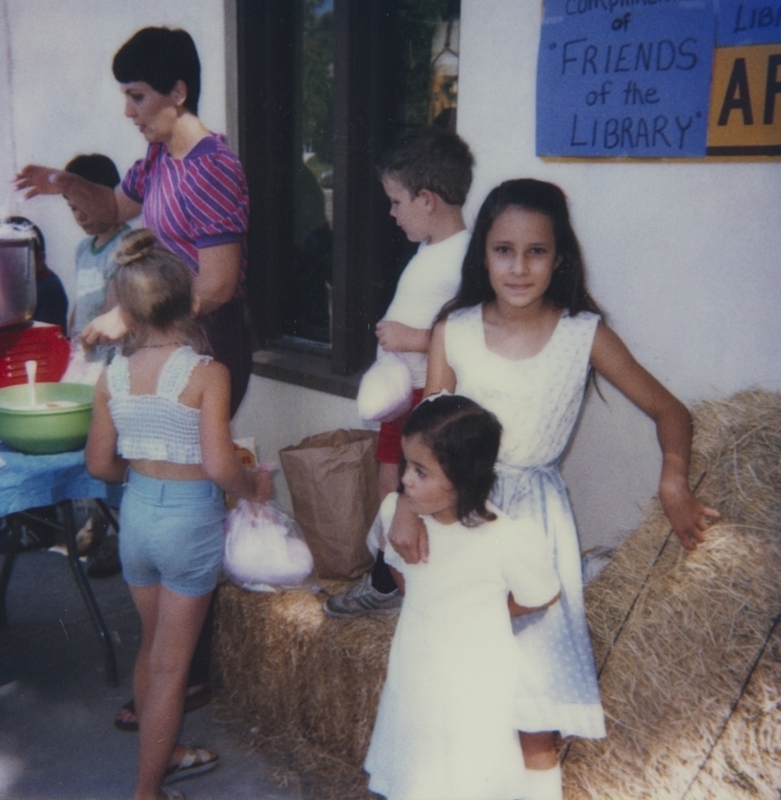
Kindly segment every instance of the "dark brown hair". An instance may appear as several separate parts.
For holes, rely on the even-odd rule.
[[[490,192],[480,208],[462,267],[461,286],[455,298],[446,304],[438,316],[439,321],[453,311],[495,300],[495,293],[490,283],[486,262],[486,242],[494,221],[510,206],[544,214],[552,221],[557,255],[562,259],[553,275],[545,295],[557,308],[567,309],[573,317],[583,310],[603,314],[586,289],[584,262],[579,243],[571,223],[565,195],[559,187],[553,184],[533,179],[518,179],[504,182]]]
[[[503,428],[496,416],[468,398],[457,395],[443,394],[424,401],[412,411],[403,429],[403,437],[419,434],[422,441],[432,452],[456,491],[457,497],[456,513],[462,523],[470,527],[496,518],[485,506],[496,479],[495,468]],[[403,459],[400,468],[402,474],[406,465]]]
[[[71,159],[65,167],[65,171],[79,176],[88,181],[114,189],[120,182],[120,176],[117,168],[113,160],[102,154],[95,153],[78,155]]]

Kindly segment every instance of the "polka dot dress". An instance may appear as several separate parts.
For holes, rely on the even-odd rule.
[[[446,359],[456,374],[456,392],[471,398],[497,415],[504,428],[497,469],[498,480],[490,499],[512,519],[530,515],[545,528],[563,590],[561,601],[546,611],[515,619],[515,636],[522,649],[544,664],[545,685],[530,695],[516,698],[516,725],[526,732],[559,730],[563,735],[603,738],[605,730],[583,600],[580,549],[568,496],[558,465],[578,417],[589,373],[589,358],[599,316],[584,311],[573,317],[564,312],[546,346],[533,357],[513,361],[490,351],[486,347],[481,305],[451,313],[445,328]]]

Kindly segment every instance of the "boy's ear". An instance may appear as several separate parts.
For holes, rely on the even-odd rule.
[[[423,201],[426,208],[432,211],[436,205],[438,198],[437,194],[427,189],[422,189],[418,195]]]
[[[192,304],[192,316],[196,318],[199,314],[201,309],[201,298],[196,294],[194,294]]]

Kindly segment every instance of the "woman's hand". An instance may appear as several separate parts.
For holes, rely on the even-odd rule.
[[[26,190],[25,200],[40,195],[60,195],[65,193],[68,182],[68,173],[58,170],[38,165],[26,165],[13,179],[16,190]]]
[[[410,510],[403,492],[399,496],[395,511],[388,535],[391,544],[406,562],[411,564],[428,561],[429,547],[427,532],[424,524],[421,519]]]
[[[682,475],[670,478],[663,477],[660,486],[659,496],[661,504],[674,532],[684,548],[691,551],[696,549],[697,545],[705,541],[705,533],[711,521],[720,519],[719,512],[703,505],[691,491],[686,480]]]
[[[108,344],[120,341],[129,331],[120,312],[119,305],[95,318],[82,330],[81,339],[84,346],[90,348],[100,344]]]
[[[13,179],[16,190],[27,190],[24,196],[28,199],[40,195],[62,195],[72,204],[98,221],[112,224],[122,222],[137,216],[141,210],[141,205],[127,197],[119,185],[113,189],[103,185],[90,182],[73,173],[37,165],[26,165]]]

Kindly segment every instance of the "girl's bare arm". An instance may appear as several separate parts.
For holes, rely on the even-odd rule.
[[[385,320],[377,323],[376,328],[376,333],[379,345],[386,351],[419,352],[428,352],[430,340],[430,330],[411,327],[398,322]]]
[[[388,535],[390,541],[395,549],[407,563],[427,562],[429,553],[429,546],[427,532],[423,521],[408,508],[403,492],[399,497]],[[427,379],[424,395],[434,394],[445,389],[452,392],[455,388],[455,374],[446,362],[444,344],[444,323],[438,323],[432,334],[428,360]]]
[[[427,376],[424,397],[444,391],[453,393],[456,388],[456,376],[447,361],[444,337],[445,321],[443,320],[434,327],[431,337],[427,367]]]
[[[269,501],[273,488],[271,473],[246,470],[234,450],[229,421],[230,385],[229,373],[225,366],[214,360],[197,368],[193,375],[198,381],[202,392],[200,432],[203,470],[209,479],[226,492],[236,497],[261,503]]]
[[[108,407],[109,393],[104,369],[95,387],[92,418],[85,453],[85,462],[89,473],[94,477],[104,481],[118,483],[124,480],[128,464],[126,460],[117,454],[117,433]]]
[[[690,490],[688,476],[692,434],[691,416],[685,406],[636,361],[620,338],[607,326],[600,323],[592,346],[591,363],[594,368],[654,421],[663,458],[659,492],[660,501],[674,531],[686,549],[692,550],[704,540],[709,521],[720,518],[718,511],[704,506]]]
[[[525,615],[544,610],[555,604],[561,598],[561,592],[559,592],[549,601],[541,606],[533,607],[522,606],[515,601],[512,592],[510,592],[507,600],[509,612],[511,616]]]

